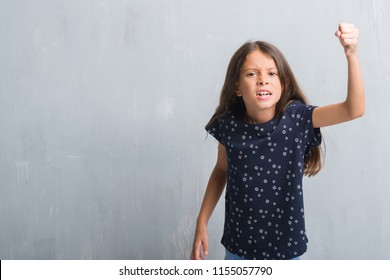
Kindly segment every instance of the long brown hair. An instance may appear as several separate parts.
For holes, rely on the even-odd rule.
[[[281,51],[271,44],[263,41],[250,41],[245,43],[235,52],[230,61],[227,70],[224,84],[221,91],[220,102],[214,114],[206,126],[211,125],[215,120],[220,118],[230,111],[239,116],[244,116],[246,112],[246,108],[242,98],[236,95],[236,86],[240,76],[240,72],[248,54],[256,50],[260,51],[272,58],[275,62],[282,87],[282,92],[281,97],[276,106],[276,117],[281,117],[286,107],[292,101],[297,100],[307,105],[307,100],[298,84],[288,63]],[[305,158],[305,165],[304,174],[310,177],[318,173],[323,166],[322,157],[323,153],[321,147],[312,147]]]

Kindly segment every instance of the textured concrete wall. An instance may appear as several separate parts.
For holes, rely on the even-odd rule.
[[[277,1],[139,0],[65,0],[0,0],[0,259],[184,259],[189,257],[196,218],[208,178],[216,158],[216,143],[211,136],[207,138],[203,127],[215,109],[228,62],[234,51],[246,40],[258,39],[272,42],[284,52],[305,92],[313,104],[322,105],[343,100],[346,90],[346,59],[334,33],[340,21],[354,22],[361,31],[360,54],[365,80],[367,99],[367,115],[362,119],[323,130],[327,148],[326,166],[318,176],[304,181],[309,249],[304,259],[390,259],[390,186],[388,172],[390,121],[389,99],[390,85],[390,3],[384,0]],[[223,249],[219,242],[222,233],[223,203],[219,203],[209,225],[211,259],[223,259]]]

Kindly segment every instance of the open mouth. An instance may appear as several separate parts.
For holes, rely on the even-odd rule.
[[[271,96],[272,94],[271,92],[262,90],[263,91],[258,91],[256,94],[256,96],[265,97]]]

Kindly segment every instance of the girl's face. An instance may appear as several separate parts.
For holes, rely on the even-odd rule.
[[[275,116],[276,106],[277,102],[281,99],[282,88],[276,65],[273,59],[259,50],[256,50],[248,54],[241,70],[236,92],[237,95],[242,97],[246,108],[247,116],[248,121],[254,123],[261,123],[269,121]]]

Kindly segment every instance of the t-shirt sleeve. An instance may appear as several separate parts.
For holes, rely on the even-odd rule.
[[[222,144],[225,145],[223,129],[222,125],[223,121],[224,120],[218,119],[217,119],[212,122],[212,123],[205,127],[206,131]]]
[[[314,128],[313,126],[312,117],[313,111],[317,106],[310,105],[306,105],[298,101],[294,102],[288,107],[289,113],[294,120],[296,126],[300,128],[304,137],[306,140],[306,146],[311,147],[319,146],[322,141],[322,137],[321,133],[320,128]]]

